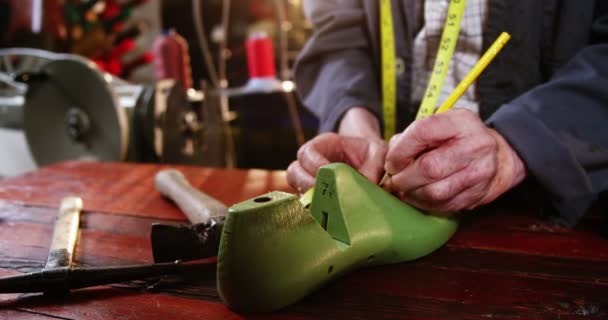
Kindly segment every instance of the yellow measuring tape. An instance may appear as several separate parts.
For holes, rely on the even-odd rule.
[[[433,114],[437,105],[438,99],[445,80],[450,62],[455,49],[460,29],[462,16],[466,4],[466,0],[451,0],[447,15],[445,24],[432,73],[416,117],[416,119],[427,117]]]
[[[384,132],[384,137],[387,141],[395,134],[396,128],[396,65],[394,39],[393,22],[391,4],[391,0],[381,0],[380,9],[381,41],[382,85],[382,98],[383,110]]]
[[[438,100],[458,38],[462,16],[466,4],[466,0],[451,0],[449,6],[445,24],[432,73],[420,107],[417,114],[416,119],[423,118],[432,115],[437,105]],[[391,0],[381,0],[380,5],[380,17],[382,61],[382,82],[384,126],[384,137],[388,140],[395,134],[396,120],[396,83],[394,37],[392,15]]]

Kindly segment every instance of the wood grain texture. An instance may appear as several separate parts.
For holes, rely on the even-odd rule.
[[[163,168],[175,168],[183,172],[192,185],[229,206],[233,204],[273,190],[294,192],[287,184],[284,171],[250,170],[233,170],[184,166],[163,166],[147,164],[134,165],[125,163],[66,162],[46,167],[19,177],[3,180],[0,184],[0,199],[24,204],[56,208],[63,197],[72,194],[76,194],[82,197],[84,202],[84,210],[178,220],[185,220],[183,214],[174,206],[158,195],[153,186],[154,174]]]
[[[608,240],[602,234],[606,219],[603,209],[596,209],[575,229],[557,227],[535,215],[534,210],[507,201],[464,216],[458,231],[447,245],[427,257],[411,262],[358,270],[339,279],[292,306],[270,315],[242,315],[233,313],[222,304],[217,294],[213,263],[194,267],[184,276],[145,280],[78,290],[67,297],[53,298],[40,295],[0,295],[0,319],[270,319],[413,319],[608,319]],[[153,190],[153,174],[167,166],[106,163],[101,164],[69,162],[51,166],[24,176],[0,181],[0,276],[41,269],[46,258],[54,219],[61,196],[75,192],[84,197],[85,205],[75,260],[78,265],[117,265],[152,262],[149,235],[151,224],[184,222],[185,218],[173,205]],[[195,186],[229,205],[274,189],[289,191],[283,172],[252,171],[186,167],[178,167]]]

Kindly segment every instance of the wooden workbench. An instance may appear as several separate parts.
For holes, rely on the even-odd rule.
[[[371,319],[392,318],[458,319],[531,318],[562,319],[608,319],[608,239],[601,235],[607,219],[600,208],[591,211],[580,225],[573,230],[553,226],[512,201],[503,201],[464,218],[457,234],[440,250],[418,261],[359,270],[342,278],[296,304],[274,314],[257,316],[264,319],[288,317],[302,319],[322,318]],[[77,264],[90,266],[117,265],[152,262],[149,232],[151,223],[185,221],[183,214],[153,190],[153,176],[163,166],[110,163],[67,162],[47,167],[23,176],[0,181],[0,276],[41,269],[46,258],[56,211],[61,198],[70,194],[81,195],[85,206],[76,256]],[[67,297],[53,298],[36,294],[22,295],[0,295],[0,319],[228,319],[250,317],[233,313],[222,304],[217,294],[212,266],[183,282],[176,280],[149,288],[150,283],[143,281],[77,290]],[[200,189],[229,205],[274,190],[290,191],[283,171],[242,170],[178,167]]]

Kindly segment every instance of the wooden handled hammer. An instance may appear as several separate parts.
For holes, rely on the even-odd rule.
[[[201,259],[217,255],[224,219],[228,209],[223,203],[193,187],[180,171],[173,169],[158,171],[155,177],[155,187],[158,192],[175,203],[181,210],[192,224],[188,225],[178,225],[156,224],[152,225],[151,238],[154,260],[156,262],[168,262],[178,260],[184,261]]]

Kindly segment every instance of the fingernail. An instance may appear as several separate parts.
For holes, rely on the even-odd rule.
[[[385,168],[386,174],[393,176],[392,175],[398,170],[395,170],[394,165],[393,166],[392,162],[386,162],[385,165],[384,170]]]
[[[387,171],[381,179],[378,185],[382,187],[384,187],[389,182],[391,178],[391,173],[390,175]]]
[[[392,136],[389,141],[389,147],[394,143],[396,142],[400,135],[401,134],[397,134],[393,136]]]

